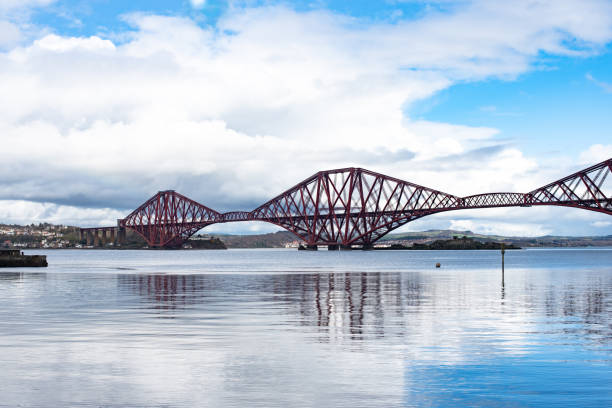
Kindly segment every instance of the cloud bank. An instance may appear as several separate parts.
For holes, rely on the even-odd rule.
[[[159,189],[174,189],[220,211],[252,208],[321,169],[360,166],[459,195],[501,190],[528,191],[572,171],[550,157],[546,167],[522,153],[516,145],[498,140],[498,130],[411,119],[406,113],[409,106],[459,82],[499,78],[511,79],[530,70],[542,54],[584,56],[599,52],[612,38],[612,4],[606,1],[588,1],[522,1],[505,4],[479,1],[461,3],[450,12],[429,11],[417,19],[372,23],[322,10],[299,12],[283,6],[230,9],[214,26],[201,26],[190,18],[141,14],[123,16],[131,29],[111,36],[71,37],[47,33],[25,43],[20,37],[18,23],[8,21],[16,30],[0,22],[0,44],[9,47],[0,54],[0,132],[4,148],[0,153],[0,222],[14,220],[13,203],[20,202],[34,220],[78,221],[78,214],[87,214],[81,224],[97,224],[126,214]],[[526,224],[523,233],[546,230],[551,216],[542,211],[533,223]],[[448,226],[462,220],[438,218]]]

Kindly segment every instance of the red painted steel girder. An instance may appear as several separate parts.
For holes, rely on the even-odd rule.
[[[612,158],[577,172],[533,191],[527,194],[528,195],[532,205],[553,205],[580,208],[612,215]]]
[[[222,214],[222,217],[223,221],[221,222],[231,222],[248,221],[253,220],[252,212],[240,211],[235,211],[233,212],[227,212]]]
[[[490,193],[480,194],[463,197],[461,200],[461,208],[467,209],[470,208],[489,208],[498,207],[521,206],[529,206],[531,203],[528,195],[521,193],[514,193],[507,192],[503,193]]]
[[[252,211],[240,211],[221,214],[172,190],[159,192],[121,221],[120,226],[132,229],[144,237],[150,246],[178,246],[201,228],[214,223],[245,221],[263,221],[273,223],[290,231],[310,245],[370,245],[395,228],[427,215],[449,210],[540,205],[556,205],[580,208],[612,215],[612,158],[528,193],[489,193],[460,197],[360,168],[347,168],[319,172],[284,192]]]
[[[271,222],[291,231],[310,245],[320,244],[369,245],[390,231],[404,224],[420,217],[450,208],[459,208],[461,199],[455,196],[360,168],[348,168],[319,172],[252,211],[253,219]]]
[[[120,226],[132,229],[142,236],[147,242],[149,246],[160,247],[177,247],[197,231],[208,225],[222,221],[222,215],[216,211],[211,209],[172,190],[159,192],[144,203],[120,222]]]

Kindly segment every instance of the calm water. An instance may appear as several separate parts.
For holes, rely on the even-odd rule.
[[[0,269],[0,406],[49,407],[76,406],[109,407],[305,407],[492,406],[497,407],[612,406],[612,248],[595,249],[507,251],[505,282],[501,282],[500,255],[495,251],[396,251],[312,252],[289,250],[172,251],[48,251],[49,269]]]

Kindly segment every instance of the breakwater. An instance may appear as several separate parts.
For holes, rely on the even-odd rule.
[[[48,265],[45,255],[24,255],[22,251],[11,249],[0,249],[0,267],[47,267]]]

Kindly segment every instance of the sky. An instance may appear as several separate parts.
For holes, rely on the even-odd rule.
[[[495,191],[527,192],[612,156],[612,0],[520,0],[509,2],[478,0],[282,1],[0,0],[0,223],[57,223],[82,226],[113,225],[159,190],[173,189],[219,211],[250,210],[320,170],[353,166],[366,168],[460,196]],[[576,209],[543,207],[455,211],[426,217],[402,227],[401,231],[449,228],[507,235],[611,235],[611,216]],[[259,222],[209,226],[202,232],[253,233],[276,231],[277,227]]]

